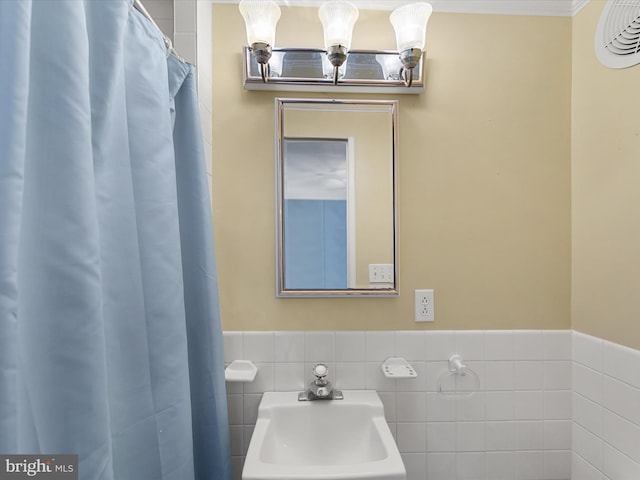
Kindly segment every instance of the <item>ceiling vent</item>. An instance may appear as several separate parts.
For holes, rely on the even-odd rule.
[[[626,68],[640,63],[640,0],[608,0],[600,18],[596,29],[595,46],[596,55],[600,62],[607,67],[615,69]]]

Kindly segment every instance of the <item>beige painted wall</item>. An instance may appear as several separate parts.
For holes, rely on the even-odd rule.
[[[570,328],[570,158],[571,18],[434,13],[429,25],[426,88],[425,94],[390,97],[400,99],[400,218],[400,296],[396,298],[324,299],[276,299],[274,253],[274,93],[242,90],[241,46],[245,43],[243,21],[235,5],[214,5],[214,106],[213,203],[222,319],[225,330],[424,329]],[[315,9],[284,8],[278,31],[279,46],[321,46],[322,33]],[[394,39],[387,12],[362,12],[354,33],[354,48],[395,49]],[[413,289],[435,288],[436,322],[416,324],[413,320]]]
[[[640,124],[638,120],[638,87],[640,83],[640,65],[628,69],[614,70],[601,66],[594,54],[594,35],[597,23],[605,2],[593,1],[574,18],[573,33],[573,125],[572,148],[572,216],[573,225],[572,256],[572,325],[576,330],[640,349]]]

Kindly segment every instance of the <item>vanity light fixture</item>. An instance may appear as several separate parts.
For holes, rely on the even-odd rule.
[[[353,28],[358,18],[359,14],[358,8],[349,1],[330,1],[324,4],[319,8],[318,15],[323,26],[324,34],[324,41],[327,57],[333,66],[333,83],[337,86],[339,74],[339,70],[347,58],[347,53],[351,45]]]
[[[280,8],[273,0],[241,0],[239,4],[239,9],[245,21],[247,36],[247,40],[253,55],[259,65],[261,77],[264,83],[268,80],[269,72],[268,62],[272,55],[272,48],[275,42],[276,26],[281,14]]]
[[[432,5],[423,2],[406,5],[399,7],[392,12],[390,16],[390,21],[394,28],[396,34],[397,46],[398,52],[403,65],[401,75],[406,86],[410,87],[413,81],[413,72],[420,60],[425,46],[427,22],[432,12]]]
[[[353,30],[359,15],[359,9],[349,0],[330,0],[319,6],[318,15],[323,27],[324,48],[274,48],[276,26],[281,14],[279,3],[287,4],[287,0],[241,0],[238,6],[244,19],[249,47],[244,47],[244,84],[246,89],[259,90],[280,90],[328,92],[336,89],[358,93],[386,92],[405,93],[420,93],[424,91],[423,68],[427,23],[433,10],[430,4],[420,0],[395,9],[389,17],[395,31],[397,51],[351,50]]]

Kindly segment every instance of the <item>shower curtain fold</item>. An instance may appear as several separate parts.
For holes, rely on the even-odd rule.
[[[210,208],[193,68],[168,55],[160,33],[125,0],[85,1],[72,0],[24,1],[0,4],[0,454],[79,454],[79,479],[131,480],[230,480],[231,474],[221,332]]]

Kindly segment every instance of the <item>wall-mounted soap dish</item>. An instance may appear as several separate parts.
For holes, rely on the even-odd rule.
[[[389,357],[381,364],[381,369],[385,377],[398,379],[403,378],[416,378],[417,374],[411,365],[407,361],[406,359],[399,357]]]
[[[258,370],[254,363],[248,360],[235,360],[225,368],[225,382],[251,382],[254,380]]]

